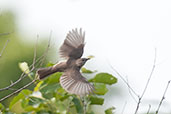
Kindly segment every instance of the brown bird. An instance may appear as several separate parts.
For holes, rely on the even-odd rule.
[[[71,94],[75,94],[81,96],[83,96],[87,94],[93,93],[94,89],[94,86],[86,80],[86,78],[82,76],[82,75],[80,72],[81,67],[91,58],[81,58],[83,54],[85,44],[84,42],[85,36],[85,32],[82,32],[82,29],[79,30],[79,32],[76,28],[74,31],[74,29],[71,31],[69,31],[63,44],[60,48],[60,55],[61,57],[66,59],[68,61],[59,63],[51,67],[46,68],[42,68],[38,69],[37,73],[40,79],[42,79],[56,72],[64,72],[62,76],[60,78],[60,83],[63,88],[69,93]]]

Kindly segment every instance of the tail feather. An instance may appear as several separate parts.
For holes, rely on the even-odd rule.
[[[39,79],[42,79],[56,72],[51,68],[53,67],[49,67],[47,68],[41,68],[37,70],[37,73],[39,77]]]

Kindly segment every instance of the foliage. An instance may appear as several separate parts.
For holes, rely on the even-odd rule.
[[[36,39],[33,44],[33,42],[28,43],[27,39],[26,41],[26,36],[20,36],[20,35],[17,28],[15,14],[10,12],[1,12],[0,10],[0,34],[6,33],[10,33],[6,35],[0,35],[0,52],[8,39],[9,41],[9,42],[4,50],[4,51],[1,57],[0,58],[0,79],[1,81],[0,88],[3,88],[9,85],[14,82],[20,77],[21,73],[21,71],[17,66],[19,63],[25,61],[30,65],[32,64],[34,52],[35,43]],[[37,56],[38,58],[42,54],[46,47],[45,45],[47,45],[47,41],[39,42],[38,40],[37,47]],[[28,78],[24,78],[21,83],[16,84],[14,88],[19,88],[23,86],[28,82],[31,80]],[[2,98],[12,92],[10,91],[2,91],[4,92],[0,92],[0,98]],[[2,103],[6,105],[10,104],[9,103],[8,100],[7,100]],[[32,88],[35,86],[31,86],[28,88]],[[22,38],[22,42],[21,40]]]
[[[0,111],[5,113],[12,114],[16,113],[23,114],[94,114],[93,110],[91,108],[92,105],[100,105],[102,106],[104,102],[104,98],[103,95],[104,95],[108,92],[107,85],[115,84],[118,81],[115,77],[110,74],[106,73],[99,73],[94,76],[90,81],[94,84],[96,90],[95,91],[93,95],[88,95],[84,97],[80,97],[75,95],[69,94],[60,86],[59,79],[62,74],[62,73],[58,72],[50,76],[44,80],[40,80],[35,86],[33,91],[26,89],[22,90],[18,95],[14,97],[10,103],[9,108],[5,108],[1,103],[0,106]],[[20,63],[20,67],[23,72],[24,72],[28,71],[25,69],[28,65],[24,62],[25,63]],[[107,114],[113,114],[112,110],[114,110],[114,108],[113,107],[108,109],[104,112]],[[49,66],[54,65],[49,63],[46,65]],[[89,74],[94,75],[94,72],[90,73],[89,71]],[[107,79],[108,83],[106,81]]]

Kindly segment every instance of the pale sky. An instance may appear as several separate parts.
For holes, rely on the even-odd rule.
[[[141,94],[151,71],[154,59],[155,51],[155,47],[157,50],[157,58],[155,70],[141,106],[140,111],[144,110],[148,110],[148,104],[152,104],[152,109],[156,110],[157,106],[151,103],[157,103],[158,105],[168,81],[171,80],[171,0],[142,0],[144,1],[136,0],[0,0],[0,6],[1,10],[10,9],[17,13],[17,24],[20,34],[26,34],[31,41],[35,40],[37,33],[41,36],[49,35],[50,31],[53,31],[52,37],[56,44],[62,44],[67,32],[73,28],[82,27],[86,32],[86,39],[85,56],[90,55],[96,56],[93,60],[88,62],[86,66],[88,68],[97,70],[101,72],[108,72],[115,75],[118,79],[119,83],[113,86],[115,87],[113,88],[122,87],[121,93],[112,98],[112,96],[110,92],[106,96],[111,98],[110,100],[106,100],[104,107],[107,108],[113,105],[116,107],[116,113],[120,114],[126,101],[125,114],[134,112],[135,110],[136,104],[129,94],[126,84],[111,70],[109,63],[121,73],[123,77],[127,77],[130,84],[137,93]],[[166,113],[171,113],[171,86],[167,92],[166,97],[161,108],[162,111]]]

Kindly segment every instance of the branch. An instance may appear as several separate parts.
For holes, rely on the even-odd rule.
[[[23,79],[28,76],[28,75],[23,72],[20,76],[20,78],[14,82],[12,83],[8,86],[0,89],[0,92],[6,90],[10,89],[12,87],[18,83]],[[36,60],[36,64],[38,62],[40,62],[40,60],[41,60],[43,56],[42,56]],[[33,64],[29,66],[29,68],[33,67],[34,64]],[[35,69],[32,68],[29,73],[33,71]]]
[[[132,91],[128,88],[129,93],[133,99],[136,103],[138,102],[133,94],[132,95]],[[127,83],[129,84],[128,78],[126,76]],[[140,97],[138,96],[137,96],[136,97]]]
[[[51,38],[52,34],[52,30],[50,33],[48,44],[47,49],[45,51],[43,55],[44,55],[44,57],[41,62],[40,65],[41,66],[42,66],[45,60],[50,47]]]
[[[11,33],[0,33],[0,36],[9,35]]]
[[[150,113],[151,105],[149,103],[149,107],[147,113],[148,114]]]
[[[126,107],[127,103],[128,102],[125,102],[122,110],[121,114],[124,114],[124,111]]]
[[[33,57],[33,63],[29,66],[29,69],[31,69],[29,73],[32,72],[33,70],[35,70],[35,65],[36,63],[42,63],[42,60],[44,57],[46,55],[47,49],[44,51],[43,55],[39,57],[39,58],[36,60],[36,46],[35,46],[34,57]],[[20,78],[18,79],[16,81],[10,84],[9,86],[0,89],[0,93],[1,91],[8,90],[21,81],[22,79],[26,78],[29,75],[25,74],[24,72],[20,75]],[[36,42],[36,45],[37,45],[37,42]],[[49,45],[49,44],[48,45]],[[49,48],[48,48],[49,49]]]
[[[113,71],[117,73],[117,74],[128,87],[134,94],[135,95],[138,97],[139,96],[129,84],[122,76],[117,70],[113,68],[113,66],[109,63],[110,66]]]
[[[139,98],[138,96],[138,101],[136,109],[134,114],[137,114],[141,101],[146,91],[152,76],[156,65],[156,63],[157,51],[155,47],[155,53],[153,66],[149,77],[146,84],[142,94]]]
[[[166,88],[163,95],[161,100],[159,104],[155,114],[158,114],[160,108],[164,99],[165,99],[165,95],[169,86],[169,85],[171,81],[171,80],[169,81],[168,82]]]
[[[8,39],[3,47],[3,48],[0,53],[0,57],[1,57],[9,41],[9,39]]]
[[[0,102],[14,95],[22,90],[26,88],[32,84],[36,81],[36,79],[32,81],[26,85],[19,89],[4,97],[0,99]]]

